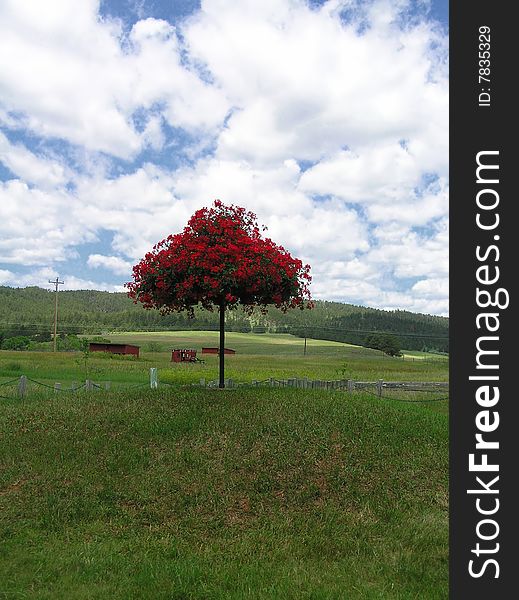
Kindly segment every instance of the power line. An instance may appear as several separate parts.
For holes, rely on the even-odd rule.
[[[439,339],[449,339],[448,335],[421,333],[410,333],[394,331],[348,329],[318,326],[279,325],[274,327],[277,331],[270,333],[283,333],[287,330],[295,330],[301,332],[304,338],[304,331],[329,331],[335,333],[342,333],[365,334],[380,335],[384,334],[402,337],[409,337]],[[61,322],[61,327],[81,329],[96,329],[121,330],[122,325],[115,325],[103,323],[97,324],[88,324]],[[0,327],[16,326],[27,328],[39,328],[44,329],[48,326],[42,322],[38,323],[16,322],[0,322]],[[160,326],[157,322],[157,327],[150,326],[144,327],[131,327],[132,331],[146,332],[161,331],[173,331],[171,328],[173,324],[168,327]],[[218,327],[209,323],[197,325],[197,331],[202,327],[206,330],[211,331],[211,330],[218,331]],[[260,333],[256,330],[261,330],[266,333],[270,326],[253,326],[251,333]],[[180,323],[177,330],[185,330]],[[124,330],[128,330],[128,325],[126,325]],[[232,323],[228,325],[232,328]]]
[[[320,326],[306,325],[308,326],[300,325],[277,325],[276,328],[280,330],[287,329],[302,331],[310,331],[314,330],[323,331],[331,331],[337,333],[357,333],[379,335],[386,334],[404,337],[417,337],[421,338],[425,337],[437,339],[449,339],[449,335],[440,335],[421,333],[407,333],[391,331],[375,330],[371,330],[349,329]],[[256,328],[268,329],[268,326],[259,326]]]

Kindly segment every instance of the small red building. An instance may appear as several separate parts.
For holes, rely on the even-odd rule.
[[[219,354],[219,348],[215,347],[203,347],[202,350],[202,354]],[[235,354],[236,351],[232,349],[226,348],[224,348],[224,354]]]
[[[89,344],[89,351],[94,352],[106,352],[116,354],[130,355],[139,356],[139,346],[128,344],[107,343],[91,342]]]
[[[171,362],[196,362],[196,350],[192,349],[176,349],[172,351]]]

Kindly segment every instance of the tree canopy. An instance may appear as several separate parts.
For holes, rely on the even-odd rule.
[[[310,267],[268,238],[263,238],[254,213],[237,206],[224,204],[217,199],[211,208],[203,208],[195,212],[182,232],[168,237],[155,245],[133,269],[134,281],[127,284],[130,297],[147,308],[157,308],[164,314],[186,310],[190,315],[194,315],[194,307],[199,305],[208,310],[224,307],[234,308],[241,304],[246,312],[251,312],[256,305],[265,311],[270,304],[284,311],[290,308],[303,308],[312,306],[308,285],[311,280]]]
[[[366,339],[366,346],[371,348],[380,350],[391,356],[401,356],[401,342],[396,336],[384,333],[369,335]]]

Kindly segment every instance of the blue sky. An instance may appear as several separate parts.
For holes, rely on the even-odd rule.
[[[84,0],[80,3],[56,0],[36,4],[5,0],[0,6],[0,285],[41,285],[59,275],[67,289],[105,289],[119,292],[131,276],[131,268],[155,242],[182,228],[193,211],[217,198],[253,209],[273,239],[312,265],[314,297],[384,308],[448,314],[448,3],[400,0],[240,0],[169,0]]]

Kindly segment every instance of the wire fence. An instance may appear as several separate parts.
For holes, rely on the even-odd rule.
[[[403,402],[420,402],[425,403],[447,401],[449,397],[449,384],[445,382],[397,382],[380,380],[374,381],[359,381],[348,379],[326,380],[316,380],[305,378],[294,378],[282,379],[270,378],[262,380],[254,380],[250,382],[238,382],[229,378],[224,381],[226,389],[282,388],[294,388],[304,390],[325,390],[350,393],[362,392],[379,399],[393,400]],[[98,382],[88,379],[83,382],[72,382],[66,386],[59,383],[51,384],[33,379],[24,375],[0,383],[0,398],[7,399],[16,397],[21,398],[27,397],[44,390],[55,394],[102,391],[110,391],[112,386],[110,381]],[[203,378],[197,383],[186,385],[158,380],[156,372],[152,378],[150,371],[150,380],[134,383],[120,383],[120,390],[132,390],[148,388],[152,389],[165,388],[192,387],[210,389],[219,388],[219,380],[211,380],[207,381]]]
[[[293,388],[311,390],[329,390],[352,393],[357,392],[364,392],[372,396],[404,402],[436,402],[449,400],[449,382],[396,382],[380,380],[374,381],[358,381],[349,379],[327,380],[314,380],[306,378],[296,378],[282,379],[270,378],[263,380],[254,380],[250,382],[237,382],[231,379],[225,379],[225,389],[237,389],[265,387],[284,388]],[[206,381],[201,378],[199,386],[207,388],[216,388],[220,385],[218,380]],[[404,394],[408,397],[403,398],[397,397],[395,393]],[[437,397],[426,396],[433,393]]]

